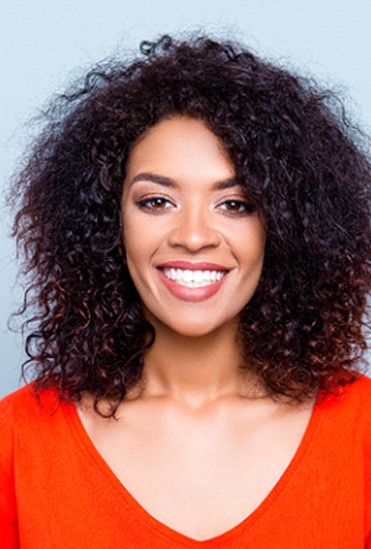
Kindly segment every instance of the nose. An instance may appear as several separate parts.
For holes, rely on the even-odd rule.
[[[169,244],[174,247],[178,246],[182,247],[192,253],[197,252],[205,248],[216,247],[220,244],[220,236],[213,222],[211,213],[204,211],[202,207],[190,206],[179,213],[174,220],[174,226],[169,236]]]

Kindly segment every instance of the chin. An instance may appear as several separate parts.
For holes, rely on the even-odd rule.
[[[219,323],[210,323],[210,319],[197,321],[193,320],[188,322],[184,320],[177,322],[172,321],[168,323],[160,322],[152,317],[152,319],[148,319],[154,327],[156,332],[165,330],[167,334],[171,333],[175,336],[194,339],[197,338],[202,338],[214,335],[220,335],[225,332],[231,333],[231,332],[235,333],[238,328],[238,319],[234,319]]]

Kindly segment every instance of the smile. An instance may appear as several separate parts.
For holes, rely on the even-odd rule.
[[[163,275],[169,280],[183,286],[190,288],[197,288],[207,286],[219,281],[227,274],[227,271],[211,270],[194,270],[175,268],[163,268],[161,270]]]

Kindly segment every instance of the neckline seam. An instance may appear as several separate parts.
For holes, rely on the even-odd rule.
[[[84,454],[88,456],[90,461],[93,465],[107,481],[117,497],[123,502],[130,513],[134,514],[137,519],[157,534],[182,544],[186,548],[205,547],[219,547],[230,541],[232,537],[238,538],[242,536],[247,528],[251,528],[266,515],[274,502],[281,496],[285,489],[297,472],[309,451],[322,420],[322,416],[319,412],[325,399],[319,401],[319,395],[317,395],[308,423],[297,448],[292,458],[274,486],[261,502],[248,516],[225,532],[204,540],[197,540],[177,531],[152,515],[129,491],[115,474],[98,450],[91,439],[84,426],[78,413],[75,403],[62,403],[62,413],[68,417],[68,422],[78,443]]]

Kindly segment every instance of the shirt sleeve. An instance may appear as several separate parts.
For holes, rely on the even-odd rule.
[[[17,522],[14,476],[13,465],[13,432],[10,405],[8,404],[7,399],[3,399],[0,403],[0,537],[2,549],[19,549]]]
[[[365,549],[371,549],[371,440],[369,440],[366,450],[365,457],[366,462],[365,463],[365,512],[366,542]]]
[[[364,451],[365,489],[365,549],[371,549],[371,410],[370,393],[368,393],[362,407],[362,410],[366,418],[364,433]]]

